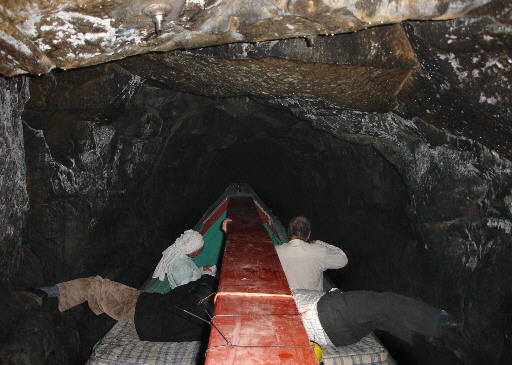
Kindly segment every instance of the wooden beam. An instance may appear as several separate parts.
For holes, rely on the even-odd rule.
[[[302,322],[275,249],[252,198],[245,196],[228,198],[227,217],[234,221],[228,226],[219,286],[215,301],[215,310],[206,357],[206,365],[223,364],[293,364],[315,365],[317,361]]]

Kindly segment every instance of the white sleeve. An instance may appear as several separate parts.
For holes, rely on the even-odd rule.
[[[347,265],[348,259],[346,255],[342,249],[319,240],[316,240],[315,245],[318,245],[322,248],[319,261],[323,267],[324,270],[329,269],[338,269],[343,267]]]
[[[201,277],[202,272],[189,257],[182,257],[172,261],[167,267],[166,271],[169,282],[171,289],[186,284],[191,281],[195,281]]]

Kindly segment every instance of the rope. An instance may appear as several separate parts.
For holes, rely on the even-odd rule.
[[[208,317],[211,319],[209,321],[183,308],[176,306],[174,307],[200,320],[209,324],[216,329],[226,342],[226,345],[214,346],[207,348],[206,352],[212,349],[229,347],[246,348],[311,348],[311,345],[249,345],[240,345],[231,343],[229,340],[216,324],[213,317],[210,314],[204,305],[204,300],[210,296],[215,293],[211,293],[208,297],[202,299],[199,303],[202,304]],[[263,314],[259,315],[258,314],[254,315],[219,315],[225,317],[247,317],[256,316],[260,317],[281,315],[292,316],[296,316],[301,314]]]

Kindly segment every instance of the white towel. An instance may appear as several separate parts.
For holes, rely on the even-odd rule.
[[[153,278],[157,278],[161,281],[165,281],[166,268],[169,263],[177,257],[181,255],[189,254],[200,249],[204,246],[204,242],[203,238],[201,234],[193,230],[187,230],[171,245],[164,251],[162,253],[162,257],[155,270],[153,274]]]

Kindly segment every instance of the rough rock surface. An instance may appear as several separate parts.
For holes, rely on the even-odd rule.
[[[511,36],[512,10],[510,2],[495,1],[460,19],[433,23],[429,26],[421,22],[411,22],[404,25],[421,66],[423,76],[415,75],[399,97],[406,106],[400,109],[409,117],[418,116],[444,130],[458,136],[462,136],[480,142],[509,159],[512,158],[512,145],[509,137],[512,126],[510,80],[512,73],[512,40]],[[414,88],[424,92],[411,92],[410,85]]]
[[[466,331],[471,337],[472,345],[480,350],[479,354],[468,355],[463,359],[469,363],[472,356],[483,362],[491,354],[506,354],[511,329],[509,308],[511,292],[508,288],[510,275],[512,227],[512,164],[495,153],[472,141],[446,134],[425,124],[419,119],[407,120],[393,113],[367,115],[357,112],[341,112],[329,117],[312,113],[312,106],[292,102],[294,112],[302,118],[311,120],[314,125],[344,139],[359,143],[369,144],[396,168],[405,186],[408,201],[400,209],[405,209],[414,238],[404,242],[394,242],[394,247],[402,247],[402,251],[383,247],[377,238],[367,239],[368,232],[361,237],[351,232],[367,229],[360,220],[347,230],[343,242],[351,249],[352,265],[349,269],[357,272],[345,286],[353,288],[367,287],[379,290],[387,290],[391,284],[397,290],[424,298],[464,318]],[[411,272],[404,268],[397,268],[396,263],[411,262],[411,266],[405,265]],[[414,282],[427,280],[435,285],[420,286]],[[290,107],[290,100],[281,100],[276,103]],[[340,216],[334,224],[348,221],[344,216]],[[361,242],[365,242],[365,249],[360,249]],[[372,227],[373,232],[379,232],[379,228]],[[424,363],[438,363],[433,359]],[[380,282],[384,271],[385,282]],[[359,120],[358,126],[354,126],[354,120]]]
[[[24,226],[24,219],[29,207],[26,185],[25,168],[25,158],[21,114],[28,96],[28,81],[25,77],[14,80],[7,80],[0,77],[0,281],[8,281],[16,273],[22,257],[22,234]]]
[[[343,35],[335,37],[322,37],[317,40],[314,47],[308,47],[306,41],[300,39],[264,42],[257,44],[239,43],[226,46],[189,51],[147,55],[143,61],[139,58],[131,58],[122,62],[123,66],[142,77],[164,83],[180,89],[209,96],[230,96],[251,95],[268,98],[283,96],[305,96],[328,101],[344,106],[369,111],[388,109],[396,102],[396,96],[411,72],[419,67],[406,35],[401,26],[388,26],[373,30],[362,31],[353,35]]]
[[[8,287],[15,288],[45,285],[78,277],[98,274],[137,287],[148,277],[159,251],[146,249],[156,242],[145,237],[149,229],[140,229],[144,217],[130,204],[138,194],[141,182],[148,178],[162,142],[162,121],[158,115],[159,111],[175,97],[173,92],[164,91],[159,99],[157,89],[141,86],[141,79],[112,65],[74,74],[68,73],[32,81],[32,97],[25,110],[24,140],[30,210],[26,216],[26,229],[18,228],[17,234],[24,233],[23,258],[21,267],[8,284],[4,296],[9,297]],[[2,337],[10,339],[0,346],[1,362],[21,364],[73,364],[84,363],[93,345],[114,322],[105,316],[94,317],[84,305],[66,313],[53,315],[29,308],[20,308],[6,300],[5,309],[0,316],[4,324]],[[7,252],[1,258],[10,264],[17,263],[20,257]],[[38,333],[33,336],[25,336],[26,327]]]
[[[126,242],[115,234],[120,234],[111,226],[119,216],[132,214],[124,199],[128,195],[135,194],[139,184],[150,176],[151,167],[158,156],[162,138],[160,134],[162,121],[157,115],[162,103],[170,102],[166,96],[148,101],[154,110],[139,111],[133,100],[136,96],[140,97],[142,80],[137,76],[131,75],[114,66],[107,66],[74,74],[61,74],[57,79],[50,77],[33,81],[32,90],[38,92],[27,105],[25,116],[25,144],[27,148],[27,173],[29,180],[37,183],[29,185],[31,212],[27,218],[28,227],[26,239],[37,256],[51,266],[51,271],[40,277],[50,282],[93,273],[95,269],[103,269],[106,264],[112,274],[119,269],[107,262],[122,245],[135,246],[134,250],[142,250],[143,246],[136,248],[138,241]],[[129,281],[137,279],[138,272],[134,266],[133,274],[135,279],[124,278]],[[39,118],[41,111],[46,119]]]
[[[299,211],[314,217],[316,237],[341,244],[352,260],[349,268],[333,276],[344,289],[358,288],[399,291],[444,307],[464,318],[471,345],[482,350],[476,355],[497,363],[506,357],[510,332],[507,309],[510,298],[510,249],[512,210],[512,175],[510,162],[474,141],[448,134],[417,118],[406,119],[394,112],[376,113],[348,110],[331,103],[283,98],[251,100],[245,97],[218,99],[176,93],[126,72],[123,68],[113,64],[33,79],[31,85],[32,100],[25,107],[25,142],[31,209],[27,219],[25,255],[17,285],[38,285],[98,273],[137,287],[149,275],[165,245],[199,218],[205,208],[231,181],[248,180],[284,222]],[[84,324],[92,320],[85,306],[47,323],[50,329],[48,340],[56,350],[62,335],[80,327],[76,340],[83,360],[109,320],[95,317],[92,327]],[[395,357],[409,363],[457,363],[448,352],[424,344],[424,348],[394,352]],[[40,355],[51,361],[62,354],[52,351]],[[64,321],[66,332],[57,326]]]
[[[252,42],[275,39],[307,37],[313,42],[317,35],[323,35],[351,32],[377,25],[395,23],[408,19],[448,19],[459,16],[487,2],[486,0],[468,0],[406,1],[396,2],[380,0],[315,1],[299,0],[285,1],[253,0],[249,1],[223,0],[214,1],[194,0],[186,2],[183,11],[178,6],[184,2],[165,0],[158,1],[140,0],[121,1],[117,0],[64,0],[54,1],[32,0],[24,2],[9,1],[0,5],[0,73],[9,76],[25,73],[39,74],[48,72],[56,67],[66,69],[91,65],[153,51],[167,51],[182,48],[193,48],[237,42]],[[153,19],[156,14],[163,15],[156,30]],[[170,16],[177,11],[177,17]]]

